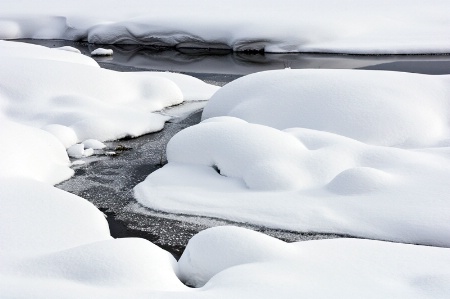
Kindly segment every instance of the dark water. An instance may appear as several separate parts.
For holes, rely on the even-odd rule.
[[[113,49],[114,53],[113,57],[94,57],[102,66],[119,67],[124,71],[147,70],[174,71],[202,76],[217,82],[228,82],[238,77],[259,71],[281,69],[288,67],[295,69],[304,69],[308,68],[319,69],[365,69],[399,71],[438,75],[443,74],[450,74],[450,55],[379,55],[375,56],[365,55],[340,55],[291,53],[293,54],[245,53],[237,53],[226,50],[188,49],[161,48],[135,45],[96,45],[79,42],[56,40],[35,40],[25,39],[20,41],[52,47],[71,46],[80,50],[83,54],[88,55],[95,49],[101,47]]]
[[[143,180],[151,173],[166,163],[165,148],[169,139],[179,131],[200,121],[201,110],[197,109],[181,117],[176,117],[167,123],[163,131],[128,140],[120,140],[108,143],[109,150],[117,151],[117,156],[107,156],[100,154],[86,159],[86,164],[74,166],[75,176],[57,186],[62,189],[85,198],[93,203],[106,214],[113,237],[141,237],[149,240],[169,251],[176,257],[180,256],[190,238],[199,231],[217,225],[238,225],[262,232],[287,241],[292,241],[344,237],[330,234],[293,232],[278,230],[198,216],[173,214],[151,210],[140,205],[134,200],[132,191],[133,187]],[[102,67],[119,71],[142,71],[149,70],[174,71],[192,75],[207,82],[221,86],[244,75],[265,70],[282,69],[288,67],[295,69],[312,68],[388,70],[438,75],[450,73],[450,56],[439,55],[431,56],[422,55],[406,56],[370,56],[295,54],[255,54],[235,53],[225,50],[212,51],[205,49],[184,51],[164,48],[146,47],[130,45],[102,46],[113,49],[115,55],[104,58],[94,57]],[[68,41],[38,40],[21,40],[31,43],[52,47],[71,46],[76,48],[86,55],[100,46]]]

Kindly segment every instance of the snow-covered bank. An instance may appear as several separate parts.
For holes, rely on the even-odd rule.
[[[448,195],[450,191],[449,126],[450,99],[449,76],[429,76],[403,73],[341,70],[283,70],[253,74],[234,81],[217,92],[204,109],[204,121],[198,125],[185,129],[173,137],[167,148],[168,165],[156,171],[135,188],[135,196],[142,204],[159,210],[210,216],[290,230],[337,233],[380,239],[450,247],[450,203]]]
[[[445,0],[421,1],[391,1],[385,0],[367,1],[342,1],[320,0],[316,2],[287,0],[275,3],[269,0],[252,0],[248,1],[226,0],[219,3],[203,0],[193,2],[180,0],[160,1],[133,0],[125,2],[117,0],[111,1],[106,5],[101,1],[82,2],[73,0],[65,1],[47,0],[44,4],[29,0],[20,2],[8,0],[0,3],[0,38],[7,39],[23,38],[85,40],[98,44],[131,43],[184,47],[204,47],[231,48],[237,51],[250,50],[263,50],[269,52],[319,52],[375,54],[384,53],[450,53],[450,43],[448,37],[450,30],[450,20],[447,13],[450,9],[450,4]]]
[[[146,73],[134,74],[122,74],[100,69],[95,61],[68,48],[60,50],[1,41],[0,47],[0,181],[0,293],[2,298],[59,298],[68,297],[81,298],[96,297],[119,285],[124,289],[172,290],[187,290],[177,277],[177,264],[172,255],[143,239],[129,239],[115,240],[111,238],[105,216],[93,205],[84,199],[51,186],[68,178],[73,174],[65,148],[90,136],[105,140],[135,130],[142,133],[148,130],[148,123],[133,125],[133,121],[139,121],[139,116],[158,121],[162,127],[167,117],[150,113],[155,110],[183,101],[183,91],[192,84],[205,87],[205,93],[197,92],[194,97],[186,90],[188,97],[197,100],[216,89],[196,80],[174,75],[173,80]],[[86,140],[85,147],[101,147],[98,141]],[[122,126],[112,125],[113,121],[119,121]],[[129,115],[121,119],[122,111]],[[181,81],[179,87],[174,81]],[[85,126],[89,121],[92,127]]]
[[[111,140],[127,136],[137,136],[162,129],[167,117],[152,112],[187,101],[206,100],[219,88],[204,83],[197,79],[185,75],[153,72],[124,73],[101,69],[94,60],[81,54],[25,44],[0,41],[0,79],[2,86],[0,92],[1,114],[7,119],[47,130],[59,138],[66,147],[86,139]]]
[[[217,227],[202,232],[193,237],[178,264],[168,253],[141,239],[102,240],[64,250],[20,256],[17,252],[1,251],[0,290],[3,298],[169,298],[175,299],[200,298],[335,298],[446,298],[450,289],[450,271],[445,265],[450,264],[450,249],[353,239],[324,240],[293,243],[289,244],[262,234],[236,227]],[[50,226],[66,223],[63,218],[67,211],[58,206],[57,210],[61,217]],[[199,288],[193,290],[181,284],[175,273],[184,281]],[[101,216],[90,215],[87,225],[94,227],[99,224],[91,221]],[[99,239],[106,236],[99,231],[85,233]],[[36,235],[28,235],[31,241],[36,242]],[[55,237],[68,237],[53,232]],[[38,234],[40,226],[36,226],[34,232]],[[54,238],[49,243],[57,243]],[[62,202],[59,197],[55,202]]]
[[[109,234],[109,229],[104,215],[90,203],[84,199],[55,188],[48,184],[22,178],[8,179],[0,178],[1,195],[0,226],[0,292],[2,298],[98,298],[110,298],[106,294],[118,288],[121,295],[116,294],[117,298],[123,297],[127,290],[138,292],[144,287],[147,291],[178,291],[187,289],[179,280],[176,275],[178,267],[174,258],[167,252],[143,239],[112,239]],[[4,168],[0,172],[4,174]]]
[[[85,199],[57,189],[51,186],[68,178],[73,174],[66,150],[71,144],[93,137],[101,140],[112,139],[126,135],[137,135],[161,129],[167,117],[152,112],[183,101],[184,94],[192,100],[205,100],[217,89],[193,78],[174,74],[171,79],[148,73],[125,74],[100,69],[95,61],[68,48],[58,50],[18,43],[0,41],[0,141],[0,233],[0,293],[2,298],[68,297],[67,291],[77,287],[82,289],[72,296],[87,298],[90,292],[95,298],[95,290],[100,286],[107,289],[119,284],[126,288],[140,288],[144,286],[156,290],[175,290],[186,289],[176,276],[177,266],[173,256],[147,241],[136,239],[112,240],[104,215]],[[86,146],[100,146],[98,141],[86,140]],[[194,95],[189,90],[195,83],[198,89]]]
[[[450,289],[450,270],[445,266],[450,260],[450,249],[447,249],[354,239],[323,240],[293,243],[289,244],[255,232],[235,227],[218,227],[204,231],[193,237],[179,262],[181,277],[193,285],[202,286],[205,294],[217,298],[221,297],[232,298],[406,298],[446,298]]]

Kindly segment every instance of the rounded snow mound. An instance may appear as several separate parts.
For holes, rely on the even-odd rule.
[[[167,147],[167,157],[169,162],[196,164],[213,167],[222,176],[242,179],[250,189],[270,190],[277,189],[287,189],[297,187],[305,183],[302,172],[295,163],[290,163],[292,159],[296,160],[298,155],[307,151],[305,146],[293,136],[269,127],[247,123],[233,118],[222,118],[208,121],[181,131],[170,140]]]
[[[0,252],[29,253],[36,254],[63,250],[84,244],[110,239],[109,227],[103,213],[98,210],[95,206],[86,200],[70,193],[62,191],[47,184],[24,178],[6,179],[0,179],[2,209],[0,213],[0,236],[2,241],[0,247]],[[80,214],[84,219],[80,222]]]
[[[0,118],[0,140],[4,140],[4,144],[0,148],[0,178],[20,177],[32,179],[46,183],[55,184],[67,179],[73,175],[73,170],[69,168],[70,162],[67,156],[64,146],[51,134],[46,131],[20,124]]]
[[[169,117],[155,112],[171,106],[183,103],[187,99],[191,101],[207,100],[218,88],[186,75],[155,72],[124,73],[101,69],[93,59],[75,52],[71,49],[50,49],[45,47],[11,42],[0,41],[0,80],[2,87],[0,98],[0,115],[6,119],[44,129],[57,137],[66,148],[87,139],[95,139],[100,141],[113,140],[128,136],[135,137],[147,133],[161,130]],[[46,70],[44,75],[42,70]]]
[[[216,274],[228,268],[238,265],[257,262],[279,258],[280,256],[289,257],[290,250],[285,242],[251,230],[233,226],[223,226],[208,229],[201,232],[194,236],[189,242],[183,254],[178,263],[180,272],[179,276],[182,281],[189,285],[197,287],[201,287],[211,279]]]
[[[27,260],[27,271],[39,276],[63,280],[64,279],[80,282],[84,284],[98,286],[106,286],[137,287],[163,291],[185,290],[186,288],[176,276],[177,266],[175,258],[169,253],[161,249],[149,241],[138,238],[121,238],[96,242],[41,256]]]
[[[203,114],[203,119],[220,116],[234,116],[252,123],[262,124],[279,129],[298,127],[330,132],[349,137],[367,143],[376,145],[410,147],[429,146],[449,137],[449,104],[447,83],[449,80],[447,76],[438,77],[425,75],[378,71],[344,70],[287,70],[261,72],[243,77],[230,83],[215,93],[205,108]]]
[[[170,141],[167,148],[167,156],[170,164],[206,166],[211,167],[221,176],[239,179],[251,190],[305,190],[320,187],[327,187],[329,191],[344,195],[369,192],[381,189],[395,182],[391,174],[378,169],[386,168],[378,160],[386,161],[396,153],[385,153],[389,150],[369,146],[349,138],[330,133],[298,128],[282,131],[266,126],[248,123],[240,119],[229,117],[218,117],[205,120],[201,124],[185,129],[174,136]],[[405,157],[398,160],[405,161]]]

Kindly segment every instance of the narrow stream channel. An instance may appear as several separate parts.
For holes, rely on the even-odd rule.
[[[108,156],[101,153],[85,159],[86,164],[74,165],[75,175],[70,179],[61,183],[57,187],[80,196],[90,201],[106,214],[112,236],[117,238],[126,237],[139,237],[147,239],[172,253],[177,258],[181,255],[189,239],[198,232],[212,226],[234,224],[262,232],[286,241],[292,241],[344,237],[340,235],[315,233],[303,233],[277,230],[205,217],[164,213],[146,208],[137,203],[133,196],[133,187],[146,178],[149,174],[166,164],[165,148],[167,143],[174,134],[187,127],[196,124],[200,121],[203,103],[195,103],[167,109],[162,112],[173,116],[162,131],[131,139],[124,139],[106,143],[109,150],[118,153],[114,156]],[[119,71],[169,70],[185,73],[201,79],[209,83],[221,86],[246,74],[264,70],[286,68],[353,68],[382,70],[405,71],[429,74],[450,74],[450,56],[359,56],[337,55],[287,54],[242,54],[225,51],[213,52],[205,50],[194,50],[183,52],[165,49],[134,46],[107,46],[114,49],[114,56],[110,58],[95,58],[102,67]],[[82,53],[87,55],[98,46],[66,41],[20,40],[51,47],[70,46],[78,48]]]

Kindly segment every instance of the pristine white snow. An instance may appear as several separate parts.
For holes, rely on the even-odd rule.
[[[0,79],[2,86],[0,93],[0,114],[8,119],[43,129],[55,135],[67,147],[87,139],[93,138],[101,141],[117,139],[126,136],[137,136],[150,132],[161,130],[168,117],[153,112],[169,106],[179,104],[187,100],[206,100],[219,88],[185,75],[150,72],[122,73],[99,68],[95,61],[90,58],[77,53],[46,48],[39,46],[0,41]]]
[[[7,178],[20,177],[48,183],[55,184],[72,176],[74,171],[69,168],[70,163],[63,145],[53,136],[45,131],[5,120],[2,116],[0,119],[0,139],[3,143],[0,147],[0,178]],[[0,198],[3,190],[0,187]]]
[[[397,72],[352,70],[285,70],[262,72],[243,77],[228,84],[218,91],[204,109],[203,119],[218,116],[231,116],[240,118],[253,123],[261,124],[280,129],[299,127],[330,132],[349,137],[369,144],[406,147],[436,146],[441,142],[450,139],[450,101],[448,96],[450,76],[432,76]]]
[[[109,292],[115,289],[120,291],[114,298],[122,297],[130,290],[139,293],[143,288],[147,291],[178,291],[187,289],[179,280],[176,275],[178,267],[174,258],[167,252],[145,240],[132,238],[115,240],[110,237],[108,225],[104,215],[93,205],[84,199],[46,184],[20,177],[12,179],[0,177],[0,203],[2,208],[0,212],[0,265],[0,291],[2,298],[86,298],[90,296],[107,298]],[[1,160],[5,159],[2,154]]]
[[[85,2],[48,0],[44,3],[29,0],[21,1],[4,0],[0,5],[0,38],[5,39],[25,38],[83,40],[98,44],[131,43],[186,47],[204,47],[231,48],[239,51],[253,49],[274,52],[330,52],[353,53],[450,53],[450,43],[448,36],[450,32],[450,20],[447,13],[450,9],[450,2],[443,0],[422,1],[416,0],[412,1],[366,0],[359,1],[345,0],[340,1],[324,0],[309,1],[305,0],[286,0],[275,2],[268,0],[250,0],[246,1],[226,0],[219,3],[206,0],[189,1],[177,0],[160,1],[152,0],[109,1],[107,6],[100,0]]]
[[[8,226],[0,225],[0,235],[5,242],[0,243],[0,291],[3,298],[149,298],[273,298],[277,296],[284,298],[298,297],[331,298],[446,298],[450,289],[450,273],[447,265],[450,261],[450,249],[391,243],[371,240],[345,239],[310,241],[289,244],[265,235],[238,227],[217,227],[203,231],[192,238],[178,264],[168,253],[145,240],[134,238],[112,240],[108,235],[106,222],[100,212],[89,203],[81,198],[39,183],[8,180],[0,180],[1,185],[6,187],[7,198],[0,198],[6,210],[0,211],[0,221]],[[200,288],[191,289],[183,285],[176,275],[183,281]],[[21,208],[22,214],[15,212],[16,207]],[[81,219],[78,212],[86,218]]]
[[[449,129],[450,101],[449,76],[431,76],[389,72],[328,70],[283,70],[253,74],[234,81],[218,91],[205,107],[203,115],[206,120],[175,135],[170,141],[167,148],[168,165],[150,174],[144,182],[135,187],[135,196],[140,203],[158,210],[211,216],[288,230],[339,233],[371,238],[450,247],[450,200],[450,146]]]
[[[1,240],[0,249],[0,255],[35,255],[63,250],[84,244],[111,239],[107,222],[103,214],[87,201],[72,194],[60,190],[50,185],[21,177],[0,179],[1,192],[0,231]]]
[[[450,249],[446,249],[366,240],[346,239],[312,241],[289,244],[255,232],[235,227],[217,227],[202,232],[192,238],[179,262],[181,278],[193,285],[201,287],[211,298],[433,298],[446,298],[450,290],[450,270],[446,266],[450,261]]]

